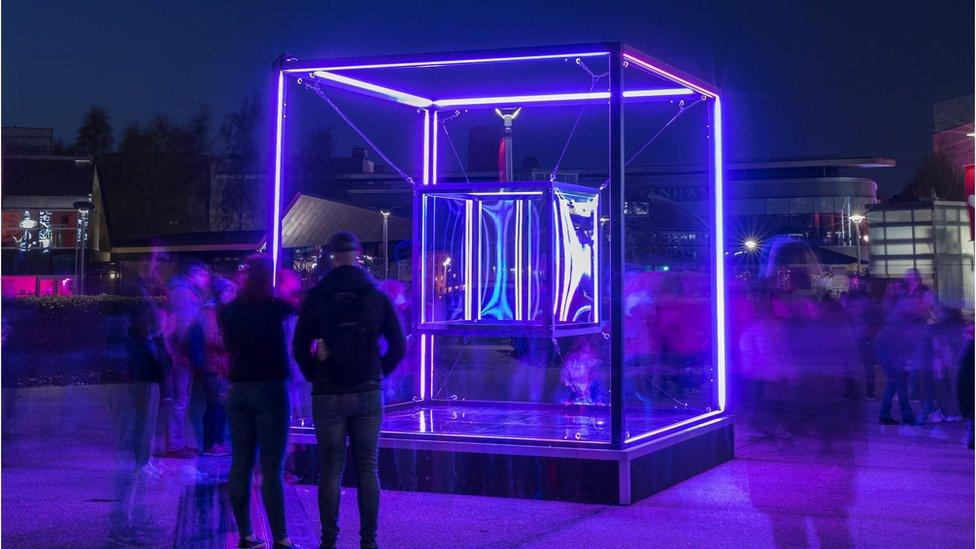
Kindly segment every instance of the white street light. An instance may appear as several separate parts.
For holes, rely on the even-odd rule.
[[[385,210],[381,210],[380,212],[383,218],[383,237],[384,243],[383,247],[384,267],[384,279],[388,279],[389,254],[388,245],[388,220],[392,212]]]
[[[867,218],[861,213],[853,213],[849,218],[851,222],[855,224],[857,251],[857,273],[859,277],[861,273],[861,241],[860,224]]]

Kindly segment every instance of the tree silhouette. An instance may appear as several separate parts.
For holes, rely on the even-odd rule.
[[[125,129],[117,154],[110,155],[99,165],[100,177],[104,171],[111,208],[117,221],[117,234],[129,236],[208,230],[208,214],[210,168],[213,161],[208,140],[209,116],[206,108],[202,108],[184,124],[176,124],[165,116],[156,116],[145,126],[134,124]]]
[[[264,178],[263,164],[260,160],[262,151],[260,136],[264,134],[264,105],[255,97],[244,98],[242,106],[237,110],[227,114],[219,132],[219,138],[221,159],[214,177],[213,184],[217,186],[215,198],[217,202],[217,224],[220,229],[226,230],[233,229],[240,230],[250,227],[258,215],[263,194],[261,182]]]
[[[904,200],[932,198],[953,201],[966,201],[963,182],[963,172],[956,166],[946,154],[939,152],[933,152],[926,155],[907,186],[898,198]]]
[[[109,117],[103,108],[96,106],[92,106],[84,117],[81,125],[78,130],[72,149],[75,154],[88,155],[95,157],[111,152],[114,145],[113,132]]]

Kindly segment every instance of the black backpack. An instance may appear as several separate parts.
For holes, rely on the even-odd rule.
[[[374,356],[377,352],[378,333],[364,322],[362,300],[363,296],[370,288],[366,288],[358,291],[327,291],[324,295],[325,316],[327,320],[322,327],[321,337],[325,342],[329,352],[327,361],[336,364],[368,365],[375,360]]]

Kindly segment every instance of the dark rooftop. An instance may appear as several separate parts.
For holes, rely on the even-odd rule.
[[[34,156],[6,155],[2,162],[2,195],[9,196],[86,196],[93,194],[94,166],[90,158],[67,156]]]

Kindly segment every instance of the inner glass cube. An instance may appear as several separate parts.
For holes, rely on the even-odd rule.
[[[562,183],[507,182],[460,185],[444,184],[422,190],[419,195],[422,224],[422,327],[434,330],[463,329],[467,327],[493,327],[497,330],[557,330],[563,327],[596,326],[599,322],[597,267],[599,259],[599,193],[595,189]]]

